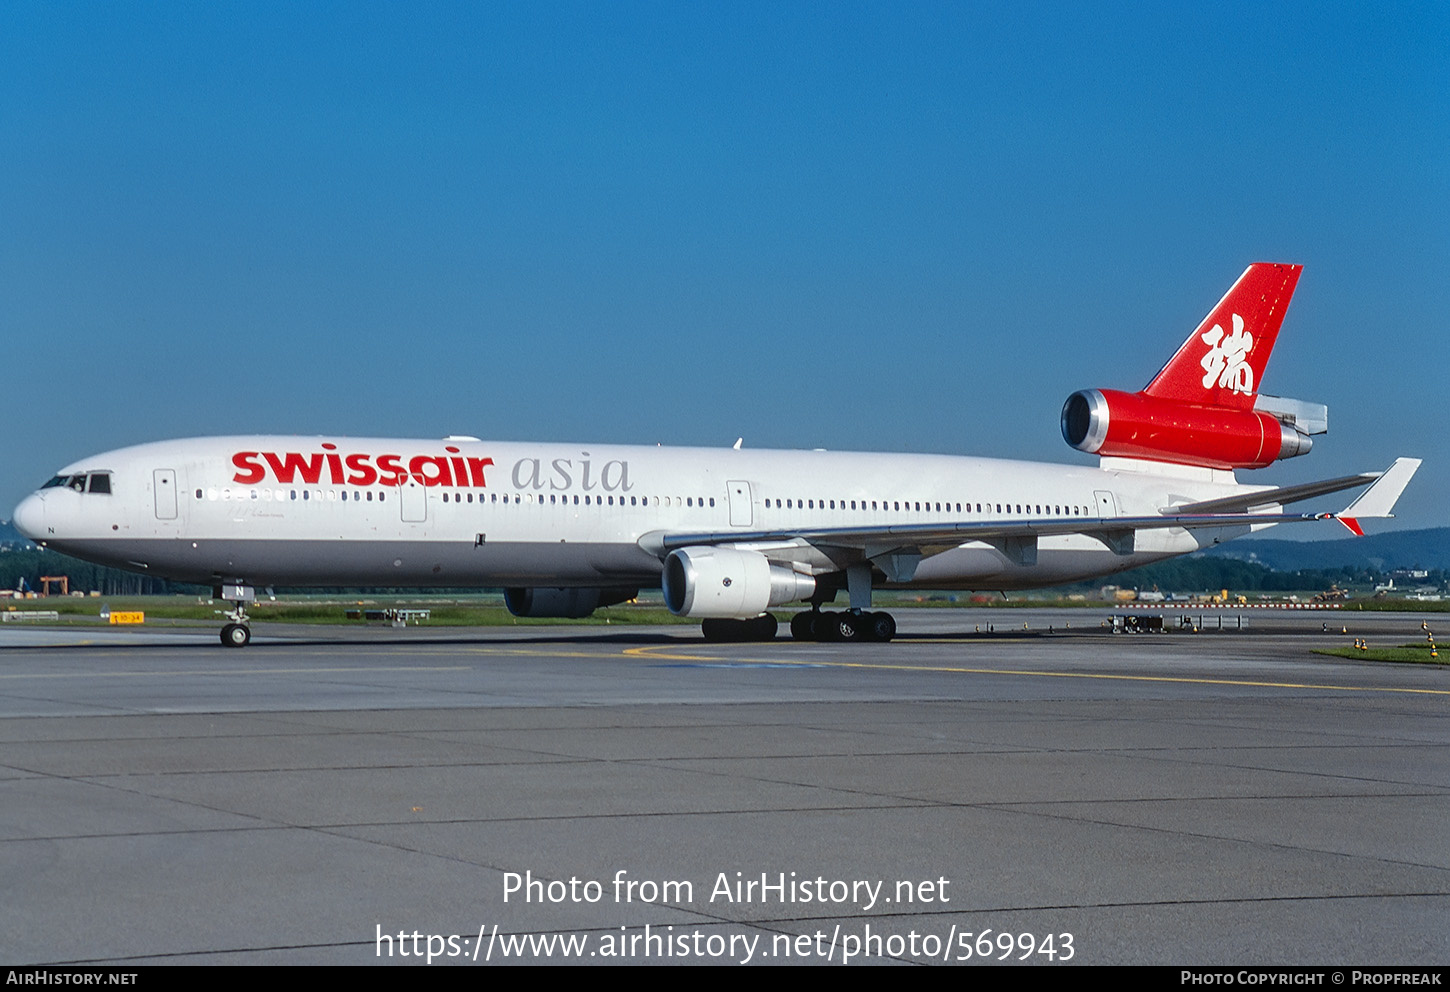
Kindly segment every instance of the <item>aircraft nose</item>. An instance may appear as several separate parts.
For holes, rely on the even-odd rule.
[[[16,530],[32,541],[41,541],[45,531],[45,504],[43,498],[36,492],[21,501],[14,511],[12,522]]]

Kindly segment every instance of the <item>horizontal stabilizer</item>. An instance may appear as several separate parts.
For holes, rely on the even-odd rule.
[[[1328,430],[1328,413],[1325,405],[1269,395],[1261,393],[1255,398],[1254,409],[1271,415],[1292,426],[1301,433],[1308,435],[1326,434]]]

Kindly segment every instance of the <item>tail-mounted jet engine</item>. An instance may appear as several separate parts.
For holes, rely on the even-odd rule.
[[[1140,393],[1093,389],[1076,392],[1065,403],[1060,420],[1064,438],[1072,447],[1094,454],[1168,462],[1219,469],[1260,468],[1278,460],[1306,454],[1312,447],[1311,435],[1327,431],[1326,407],[1259,394],[1252,410],[1184,403]]]

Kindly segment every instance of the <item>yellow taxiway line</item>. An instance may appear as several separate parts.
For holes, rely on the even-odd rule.
[[[654,653],[660,649],[650,646],[625,649],[624,654],[643,658],[724,664],[739,662],[756,665],[775,665],[794,668],[809,667],[867,669],[962,674],[980,674],[1067,678],[1275,688],[1450,695],[1450,690],[1379,686],[1278,682],[1226,679],[1068,672],[1015,669],[999,669],[941,665],[911,665],[878,663],[747,658],[734,659],[695,655]]]

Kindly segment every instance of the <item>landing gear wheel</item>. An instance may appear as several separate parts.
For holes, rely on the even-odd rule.
[[[796,640],[814,640],[813,626],[818,615],[815,611],[803,611],[795,614],[790,621],[790,629],[792,637]]]
[[[241,624],[231,623],[224,626],[220,633],[221,643],[227,647],[238,648],[245,647],[249,644],[251,636],[249,627]]]
[[[766,613],[757,617],[745,620],[722,618],[706,618],[701,623],[702,634],[707,641],[722,642],[768,641],[775,639],[778,629],[778,622],[772,614]]]
[[[745,622],[748,626],[750,640],[765,641],[775,640],[779,625],[773,614],[765,613],[758,617]]]
[[[735,640],[732,622],[728,620],[716,618],[707,618],[702,621],[701,630],[705,640],[712,642],[723,642]]]
[[[889,642],[894,638],[896,631],[896,623],[891,614],[883,612],[876,612],[861,615],[861,619],[865,624],[865,634],[869,640],[881,642]]]
[[[862,640],[865,624],[864,619],[852,613],[836,613],[831,615],[831,622],[829,626],[830,635],[829,639],[834,641],[851,642]]]

